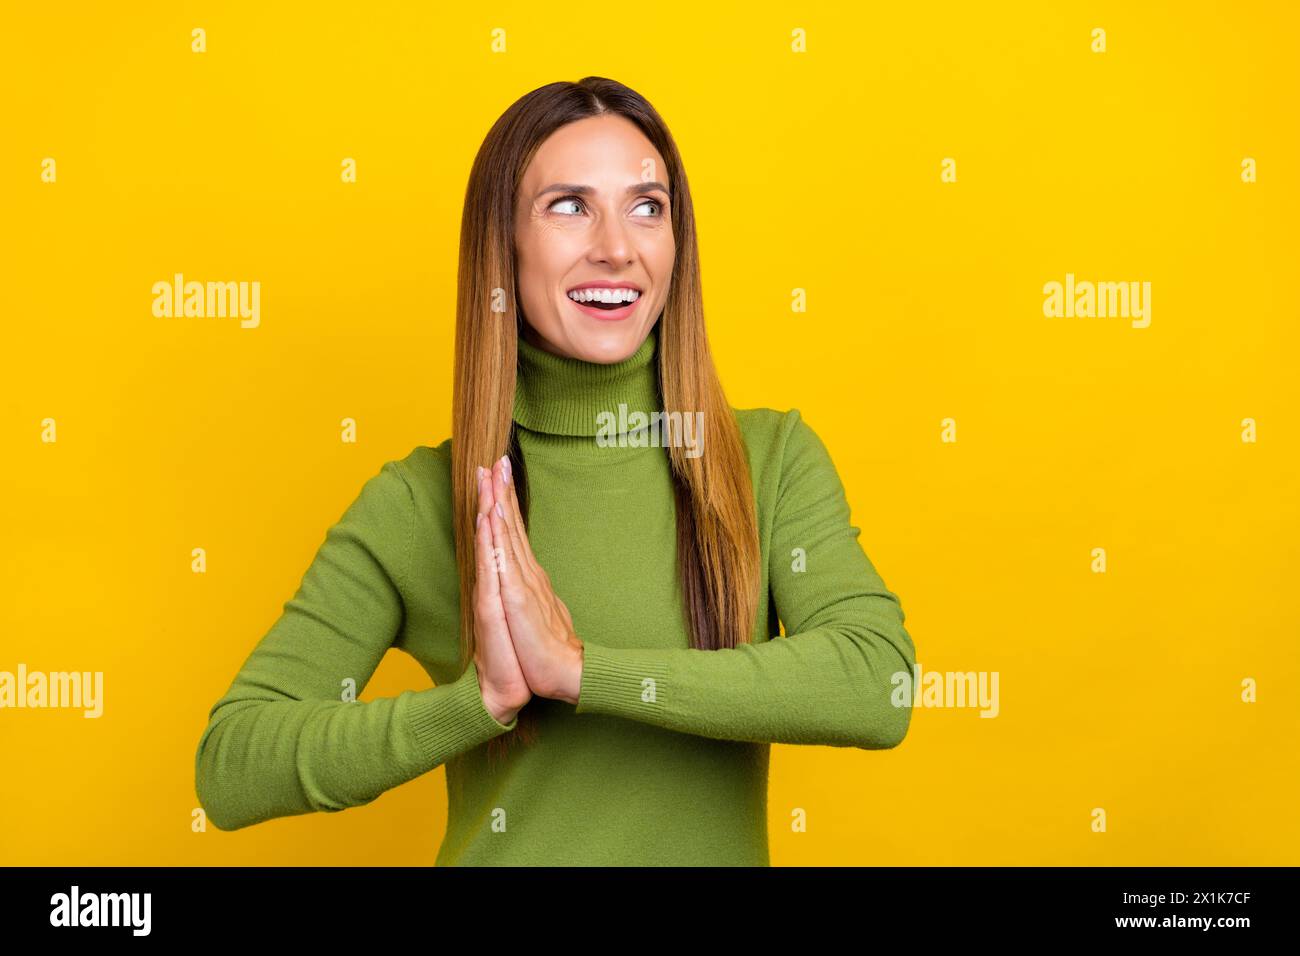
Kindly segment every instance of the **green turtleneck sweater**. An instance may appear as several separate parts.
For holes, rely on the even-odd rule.
[[[910,707],[893,705],[893,674],[914,671],[916,653],[899,604],[862,550],[839,477],[825,446],[796,410],[734,409],[747,446],[762,552],[762,599],[751,644],[709,652],[690,648],[676,573],[674,496],[664,447],[598,442],[600,414],[660,410],[655,328],[634,355],[608,366],[545,353],[521,338],[515,414],[530,494],[530,542],[585,647],[578,704],[536,697],[525,706],[539,716],[538,741],[510,748],[503,760],[488,765],[487,741],[516,725],[499,723],[484,707],[474,665],[458,668],[458,589],[451,522],[450,439],[382,465],[327,534],[294,596],[212,709],[196,755],[197,796],[217,829],[233,830],[277,817],[365,805],[389,789],[445,764],[449,820],[435,865],[768,865],[767,778],[770,743],[881,749],[897,746],[909,727]],[[411,653],[437,685],[371,701],[355,701],[390,646]]]

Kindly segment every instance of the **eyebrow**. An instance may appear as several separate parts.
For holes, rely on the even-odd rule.
[[[590,186],[581,184],[561,183],[554,183],[540,190],[536,195],[535,200],[551,192],[563,192],[586,196],[594,194],[595,190]],[[656,181],[634,183],[626,188],[625,193],[629,195],[636,193],[658,190],[671,198],[671,194],[668,189],[663,183]]]

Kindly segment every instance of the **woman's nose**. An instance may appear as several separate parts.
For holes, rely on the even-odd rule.
[[[630,244],[625,225],[619,216],[611,214],[604,217],[598,226],[594,240],[595,247],[592,251],[600,258],[621,264],[630,258]]]

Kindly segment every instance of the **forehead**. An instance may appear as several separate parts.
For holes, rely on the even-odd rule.
[[[667,173],[662,156],[635,124],[621,116],[608,114],[576,121],[558,129],[541,144],[526,169],[522,184],[523,189],[533,191],[550,183],[560,181],[590,185],[598,189],[621,192],[628,185],[642,179],[666,180]]]

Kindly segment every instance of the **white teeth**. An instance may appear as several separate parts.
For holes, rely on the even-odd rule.
[[[576,302],[584,302],[599,301],[604,303],[633,302],[639,298],[640,293],[636,290],[627,288],[605,289],[588,288],[573,290],[567,293],[568,297]]]

